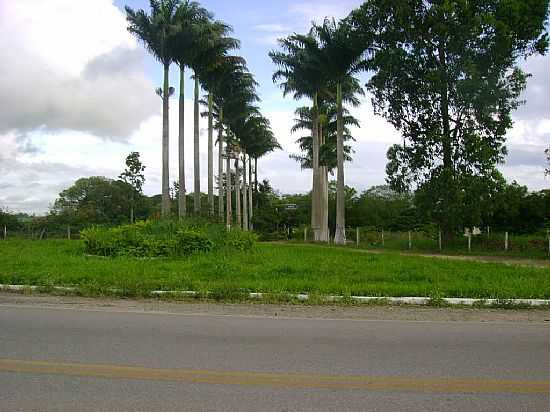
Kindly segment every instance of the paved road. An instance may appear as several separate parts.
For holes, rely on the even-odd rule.
[[[0,411],[133,411],[464,411],[548,411],[550,403],[550,325],[543,323],[432,322],[282,319],[159,313],[127,313],[119,311],[84,311],[2,305],[0,309]]]

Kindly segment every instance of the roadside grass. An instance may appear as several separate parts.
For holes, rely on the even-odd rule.
[[[259,244],[250,252],[231,252],[223,251],[194,255],[188,258],[142,259],[126,257],[104,258],[85,256],[82,241],[50,240],[39,241],[19,240],[0,241],[0,284],[13,284],[36,285],[47,291],[54,286],[78,287],[78,293],[87,296],[110,295],[129,297],[145,297],[155,290],[194,290],[199,292],[199,297],[228,301],[240,300],[249,292],[269,293],[271,300],[286,301],[290,293],[309,293],[314,301],[324,295],[343,295],[345,300],[352,296],[429,296],[437,306],[441,298],[448,297],[511,299],[518,298],[550,299],[550,268],[509,266],[497,263],[483,263],[391,254],[368,254],[349,249],[306,245]]]
[[[489,237],[485,234],[471,238],[471,251],[468,251],[468,239],[463,236],[458,236],[451,242],[443,245],[443,251],[439,250],[437,235],[428,236],[425,232],[417,231],[411,231],[411,250],[409,247],[408,232],[384,232],[384,243],[382,243],[382,232],[361,229],[359,248],[372,250],[393,251],[405,253],[454,255],[507,257],[533,259],[550,260],[548,248],[548,235],[544,233],[525,235],[509,234],[509,249],[504,251],[505,239],[504,233],[491,233]],[[347,237],[350,242],[350,247],[356,247],[356,230],[347,230]],[[295,231],[292,243],[303,243],[303,231]]]
[[[437,239],[430,239],[419,233],[414,232],[412,236],[412,247],[411,252],[456,255],[470,255],[525,258],[536,259],[548,259],[548,241],[544,235],[539,236],[531,235],[510,235],[509,240],[509,249],[504,251],[504,234],[492,234],[490,240],[484,236],[472,237],[471,247],[471,251],[468,251],[468,241],[466,237],[459,237],[449,244],[444,245],[443,250],[439,251]],[[408,234],[403,233],[401,234],[395,234],[387,235],[383,247],[380,241],[368,242],[361,242],[360,246],[366,248],[408,251]]]

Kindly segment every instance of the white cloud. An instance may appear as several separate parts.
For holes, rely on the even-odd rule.
[[[138,126],[141,120],[159,111],[159,102],[153,91],[153,85],[143,71],[144,52],[138,48],[127,32],[123,14],[108,0],[83,1],[65,0],[2,2],[0,19],[0,133],[13,129],[25,132],[39,128],[47,130],[70,129],[90,132],[104,137],[124,139]]]
[[[292,4],[290,8],[291,12],[302,16],[309,23],[313,21],[317,23],[321,22],[326,18],[331,18],[340,19],[346,17],[356,7],[362,4],[362,1],[358,0],[340,0],[336,2],[301,2]]]
[[[111,0],[19,0],[15,1],[9,0],[1,3],[0,26],[2,30],[2,48],[18,48],[34,55],[54,70],[76,75],[94,58],[118,47],[135,48],[136,42],[125,28],[126,24],[124,16]]]
[[[284,32],[291,31],[290,27],[280,24],[261,24],[259,25],[253,26],[255,30],[264,32],[275,33],[279,33]]]
[[[108,0],[0,0],[0,137],[0,205],[23,211],[44,212],[60,191],[82,176],[103,175],[114,178],[123,170],[125,156],[131,151],[139,151],[147,168],[145,192],[150,195],[160,193],[161,161],[161,130],[160,101],[152,91],[155,83],[144,71],[144,51],[127,32],[124,14]],[[533,74],[525,94],[528,103],[514,115],[516,123],[509,136],[507,164],[501,168],[508,179],[515,179],[535,190],[550,186],[543,173],[544,159],[543,151],[550,141],[550,117],[547,107],[549,57],[530,59],[525,66]],[[368,96],[360,107],[351,110],[363,126],[354,132],[354,161],[346,166],[346,183],[361,190],[384,182],[387,147],[401,141],[399,133],[381,117],[374,115]],[[263,106],[278,107],[264,114],[271,120],[273,130],[284,149],[259,160],[259,179],[267,178],[283,193],[306,192],[311,188],[311,172],[300,170],[299,164],[287,156],[298,151],[295,141],[298,136],[290,133],[294,108],[303,102],[294,102],[287,106],[281,104],[282,94],[279,90],[275,96],[269,95]],[[345,17],[361,0],[293,3],[288,24],[270,23],[254,26],[258,42],[272,45],[276,39],[293,31],[304,32],[312,20],[321,21],[325,16]],[[177,180],[177,100],[172,99],[170,114],[170,182]],[[188,190],[192,190],[193,164],[192,102],[186,101],[186,169]],[[207,186],[206,119],[201,119],[201,188],[205,191]]]

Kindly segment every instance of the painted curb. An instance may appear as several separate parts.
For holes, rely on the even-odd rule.
[[[550,300],[546,299],[484,299],[462,298],[442,298],[437,300],[448,305],[459,306],[492,306],[496,305],[525,306],[539,307],[544,306],[550,306]],[[350,299],[360,303],[385,303],[393,305],[428,305],[432,303],[432,298],[428,297],[383,297],[351,296]],[[47,288],[62,292],[77,292],[79,288],[73,287],[64,287],[58,286],[50,287],[31,285],[4,285],[0,284],[0,291],[9,291],[13,292],[34,291]],[[174,291],[157,290],[149,292],[151,296],[182,296],[193,297],[201,295],[198,291]],[[345,296],[331,295],[321,297],[324,301],[331,302],[338,302],[344,300]],[[303,294],[288,294],[287,296],[294,298],[301,301],[308,301],[310,298],[309,294],[301,293]],[[249,293],[249,297],[253,299],[263,299],[271,294],[257,292]],[[110,289],[111,292],[121,292],[121,289]],[[212,293],[208,291],[207,295]]]

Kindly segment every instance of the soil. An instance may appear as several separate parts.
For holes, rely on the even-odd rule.
[[[0,293],[0,311],[2,306],[10,306],[70,310],[172,314],[177,315],[253,317],[277,319],[321,319],[368,321],[389,321],[393,320],[427,322],[546,322],[550,327],[550,309],[487,309],[465,308],[441,308],[414,306],[330,305],[311,306],[300,305],[262,304],[257,303],[235,304],[189,301],[177,302],[149,299],[139,300],[104,298],[89,298],[62,296],[26,295],[8,293]]]

